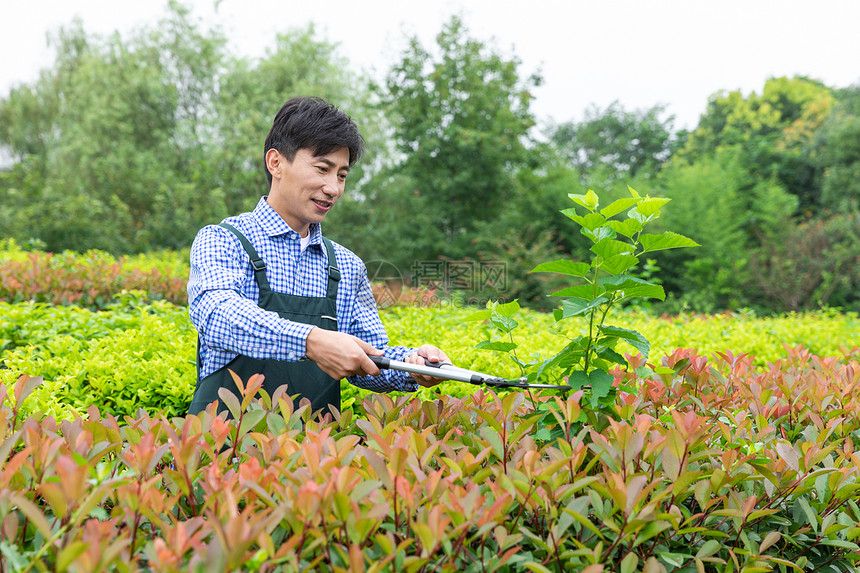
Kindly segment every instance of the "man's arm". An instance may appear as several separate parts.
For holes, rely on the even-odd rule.
[[[381,320],[366,270],[362,263],[361,270],[357,277],[356,295],[352,308],[350,323],[342,327],[343,332],[367,343],[373,348],[382,350],[378,355],[382,354],[392,360],[405,361],[423,365],[425,360],[450,362],[444,352],[431,345],[424,345],[417,349],[403,346],[389,346],[389,340]],[[383,370],[380,376],[365,369],[366,375],[356,373],[348,379],[354,385],[370,390],[383,392],[394,390],[410,392],[417,390],[418,386],[433,386],[439,383],[440,379],[406,373],[394,370]]]

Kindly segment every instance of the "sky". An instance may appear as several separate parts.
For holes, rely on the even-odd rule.
[[[278,34],[314,22],[320,38],[335,43],[354,66],[379,77],[397,60],[409,36],[417,36],[426,47],[435,46],[435,36],[452,15],[462,16],[471,36],[521,60],[521,77],[540,71],[545,83],[535,90],[532,108],[540,123],[581,121],[590,106],[603,110],[617,100],[629,112],[664,104],[677,129],[694,129],[711,96],[720,91],[760,92],[769,77],[805,75],[837,88],[860,84],[860,0],[585,0],[364,0],[331,0],[316,2],[302,0],[182,0],[206,26],[220,25],[227,35],[232,53],[253,58],[264,56]],[[127,33],[135,28],[154,23],[166,13],[166,0],[139,0],[118,5],[114,0],[0,0],[0,97],[5,97],[13,86],[33,82],[41,69],[50,68],[55,55],[46,38],[79,17],[87,34]]]

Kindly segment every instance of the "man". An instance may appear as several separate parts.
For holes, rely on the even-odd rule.
[[[264,147],[264,162],[270,193],[261,198],[254,210],[201,229],[192,246],[188,292],[191,319],[198,331],[198,380],[189,413],[197,414],[218,398],[219,387],[238,393],[230,371],[237,373],[244,382],[255,373],[265,374],[265,390],[269,392],[286,383],[288,394],[310,399],[314,411],[331,405],[340,408],[340,379],[345,377],[356,386],[376,391],[415,391],[419,385],[434,386],[438,379],[391,370],[380,371],[367,355],[374,355],[414,363],[449,361],[444,352],[429,344],[416,349],[390,345],[380,319],[364,264],[354,253],[322,236],[320,224],[342,195],[350,168],[360,157],[364,144],[355,124],[346,114],[319,98],[293,98],[286,102],[275,117]]]

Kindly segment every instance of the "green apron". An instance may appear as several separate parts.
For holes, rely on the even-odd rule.
[[[263,387],[270,396],[281,385],[287,384],[287,395],[299,394],[293,402],[297,409],[302,398],[310,400],[313,412],[331,405],[339,409],[341,403],[340,382],[324,373],[315,362],[308,360],[290,362],[271,359],[258,359],[240,355],[218,370],[200,380],[200,343],[198,337],[198,357],[197,362],[198,380],[188,414],[199,414],[212,402],[218,400],[218,389],[227,388],[238,397],[238,389],[228,370],[235,372],[245,384],[252,374],[262,373],[265,377]],[[238,237],[249,256],[260,293],[258,305],[265,310],[276,312],[280,317],[334,331],[338,330],[336,304],[337,288],[340,277],[332,244],[327,238],[322,238],[329,260],[327,292],[325,297],[312,297],[291,295],[272,291],[267,280],[265,264],[247,238],[229,224],[221,222],[221,226],[231,231]],[[219,412],[227,411],[226,404],[219,403]]]

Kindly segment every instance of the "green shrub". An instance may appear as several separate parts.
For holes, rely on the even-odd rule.
[[[196,373],[195,366],[196,334],[184,308],[162,301],[145,304],[141,292],[121,295],[107,310],[93,311],[75,306],[53,306],[43,303],[0,303],[0,379],[9,384],[22,372],[36,373],[46,380],[26,404],[28,413],[39,410],[64,419],[74,412],[83,413],[93,404],[103,412],[118,416],[135,413],[141,408],[151,413],[162,412],[169,416],[185,414],[193,390]]]

